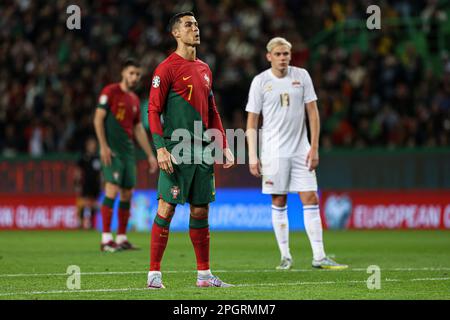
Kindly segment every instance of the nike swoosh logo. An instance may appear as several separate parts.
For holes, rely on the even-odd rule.
[[[187,77],[183,77],[184,82],[185,81],[191,78],[193,76],[189,76]]]

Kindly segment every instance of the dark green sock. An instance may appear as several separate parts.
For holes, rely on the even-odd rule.
[[[201,219],[193,218],[191,214],[190,218],[189,225],[190,228],[195,229],[199,229],[206,228],[209,226],[208,222],[208,218]]]
[[[103,205],[109,208],[113,208],[114,206],[114,199],[109,198],[105,196],[105,197],[102,203]]]
[[[164,218],[157,214],[156,215],[154,221],[158,226],[165,228],[169,228],[171,220],[170,218]]]

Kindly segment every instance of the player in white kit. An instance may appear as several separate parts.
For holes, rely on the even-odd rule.
[[[281,255],[281,262],[277,269],[291,269],[293,261],[289,248],[289,226],[287,212],[287,193],[298,193],[303,204],[305,228],[312,247],[313,255],[312,266],[316,268],[329,269],[344,269],[349,266],[337,263],[325,255],[322,237],[322,228],[317,191],[317,183],[315,171],[319,163],[318,149],[319,145],[320,120],[316,101],[317,99],[311,78],[305,69],[289,66],[291,55],[291,45],[285,38],[275,37],[267,45],[267,58],[272,67],[255,76],[251,85],[246,109],[248,113],[247,126],[247,138],[249,149],[250,173],[257,177],[262,177],[262,193],[272,194],[272,222]],[[260,159],[258,159],[257,136],[258,122],[261,113],[263,118],[261,149]],[[311,144],[308,142],[305,109],[308,114],[310,129]]]

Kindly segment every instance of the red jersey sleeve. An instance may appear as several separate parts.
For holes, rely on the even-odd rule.
[[[220,116],[219,111],[218,113],[217,107],[212,89],[211,89],[209,96],[208,101],[209,113],[208,111],[209,120],[208,118],[209,127],[212,128],[219,129],[222,134],[221,148],[223,149],[228,148],[228,144]],[[211,70],[210,73],[210,79],[212,79],[212,75]],[[212,88],[212,80],[211,81],[211,88]]]
[[[152,83],[149,96],[148,117],[150,129],[156,149],[165,147],[165,143],[163,137],[163,130],[160,116],[164,109],[168,93],[171,87],[172,77],[170,70],[165,64],[160,64],[155,71],[152,79]]]
[[[109,106],[111,102],[112,96],[110,88],[110,86],[107,86],[103,88],[98,99],[98,102],[97,107],[100,108],[107,110],[109,109]]]

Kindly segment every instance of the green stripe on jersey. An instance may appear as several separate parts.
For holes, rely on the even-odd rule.
[[[155,147],[157,149],[161,148],[166,147],[165,142],[163,137],[158,134],[154,133],[153,132],[152,136]]]
[[[108,112],[105,121],[105,131],[106,137],[109,147],[121,157],[124,158],[134,157],[135,150],[133,141],[126,132],[114,116],[113,112]]]
[[[205,129],[204,125],[203,125],[200,113],[181,96],[171,90],[169,93],[167,100],[166,107],[163,114],[164,124],[164,138],[170,138],[174,130],[180,128],[188,130],[192,137],[194,137],[194,123],[195,121],[199,121],[202,125],[202,134]],[[195,137],[196,138],[200,139],[203,137]]]

